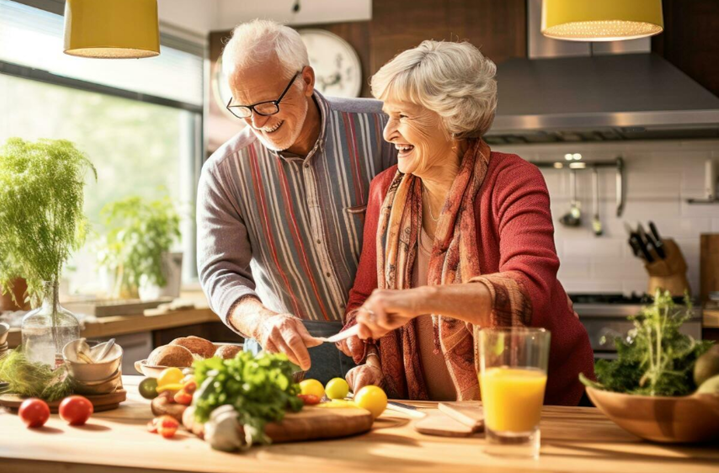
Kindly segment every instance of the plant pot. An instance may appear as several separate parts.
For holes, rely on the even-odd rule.
[[[160,287],[155,284],[148,283],[145,277],[142,278],[140,286],[138,289],[140,299],[144,301],[153,300],[166,297],[177,298],[180,296],[180,292],[182,280],[182,272],[183,252],[167,252],[162,255],[163,274],[166,281],[166,286]]]
[[[26,280],[22,278],[17,278],[12,281],[13,290],[12,288],[12,293],[0,294],[0,312],[5,311],[10,311],[29,310],[30,308],[29,302],[25,302],[25,295],[27,288]]]

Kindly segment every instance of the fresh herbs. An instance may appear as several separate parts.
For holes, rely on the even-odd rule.
[[[290,362],[284,354],[269,354],[265,353],[255,357],[250,352],[242,352],[232,359],[211,358],[194,363],[196,381],[199,387],[194,400],[196,421],[205,423],[214,409],[223,405],[232,405],[238,413],[238,419],[246,431],[250,432],[253,442],[269,443],[270,439],[263,433],[266,422],[278,422],[282,420],[287,409],[296,412],[301,410],[303,403],[297,396],[300,387],[293,382],[292,373],[300,368]]]
[[[635,323],[626,340],[618,337],[615,341],[618,356],[617,360],[598,360],[595,367],[598,383],[593,382],[580,374],[580,379],[585,385],[616,392],[657,396],[681,396],[693,392],[696,388],[693,378],[693,366],[698,357],[708,350],[712,342],[706,341],[698,341],[689,336],[680,333],[679,328],[690,315],[691,303],[685,298],[686,310],[676,308],[670,292],[657,290],[653,304],[642,308],[639,314],[629,318]]]
[[[42,281],[58,281],[63,263],[68,259],[72,250],[78,249],[84,241],[86,230],[86,221],[83,211],[84,174],[89,170],[95,173],[95,169],[85,155],[70,142],[63,140],[40,140],[34,143],[11,137],[0,150],[0,290],[10,292],[13,278],[23,277],[27,280],[29,293],[37,304],[41,299]]]
[[[63,398],[72,392],[72,379],[68,374],[64,365],[53,371],[48,365],[28,361],[22,351],[22,347],[18,347],[0,360],[0,380],[9,383],[5,391],[28,397],[38,397],[47,401],[55,401]]]

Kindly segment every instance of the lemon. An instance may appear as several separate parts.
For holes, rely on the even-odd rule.
[[[312,395],[316,396],[320,399],[324,398],[325,392],[324,387],[318,380],[312,379],[307,379],[300,383],[301,394],[306,395]]]
[[[166,369],[162,371],[160,375],[157,379],[157,383],[158,387],[170,384],[179,384],[184,376],[182,372],[179,368],[175,367],[171,367]]]
[[[386,409],[387,403],[387,397],[384,391],[379,387],[371,385],[367,385],[360,389],[358,393],[355,394],[354,401],[357,406],[365,409],[371,412],[374,419],[375,419]]]
[[[347,382],[343,379],[338,377],[330,380],[325,387],[325,391],[328,398],[333,399],[344,399],[348,395],[349,391],[349,387]]]

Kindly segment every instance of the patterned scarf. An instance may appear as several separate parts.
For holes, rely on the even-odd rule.
[[[453,182],[439,218],[428,271],[428,285],[460,284],[480,275],[475,213],[475,199],[487,172],[491,149],[483,140],[472,140],[462,159],[459,171]],[[417,254],[418,236],[422,227],[422,183],[419,178],[398,171],[389,187],[380,212],[377,236],[377,256],[378,286],[382,289],[410,289],[412,271]],[[379,339],[380,355],[388,396],[421,400],[429,398],[420,362],[416,324],[417,319]],[[465,377],[472,376],[476,387],[476,373],[474,365],[465,360],[471,360],[474,347],[472,335],[463,322],[433,314],[435,353],[442,351],[449,364],[448,368],[457,390],[469,384]],[[461,391],[458,398],[465,397]]]

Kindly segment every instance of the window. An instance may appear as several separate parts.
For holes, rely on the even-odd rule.
[[[0,143],[13,136],[29,140],[46,138],[70,140],[86,153],[98,170],[97,183],[89,175],[85,193],[85,209],[93,230],[101,230],[99,215],[102,205],[133,194],[155,199],[169,193],[183,217],[181,249],[184,253],[183,280],[187,283],[196,279],[194,208],[196,184],[202,160],[202,91],[203,58],[195,54],[163,46],[159,58],[136,60],[104,60],[75,58],[62,54],[62,17],[57,15],[5,0],[0,0],[0,111]],[[71,260],[66,273],[72,293],[95,293],[104,289],[90,244]]]

